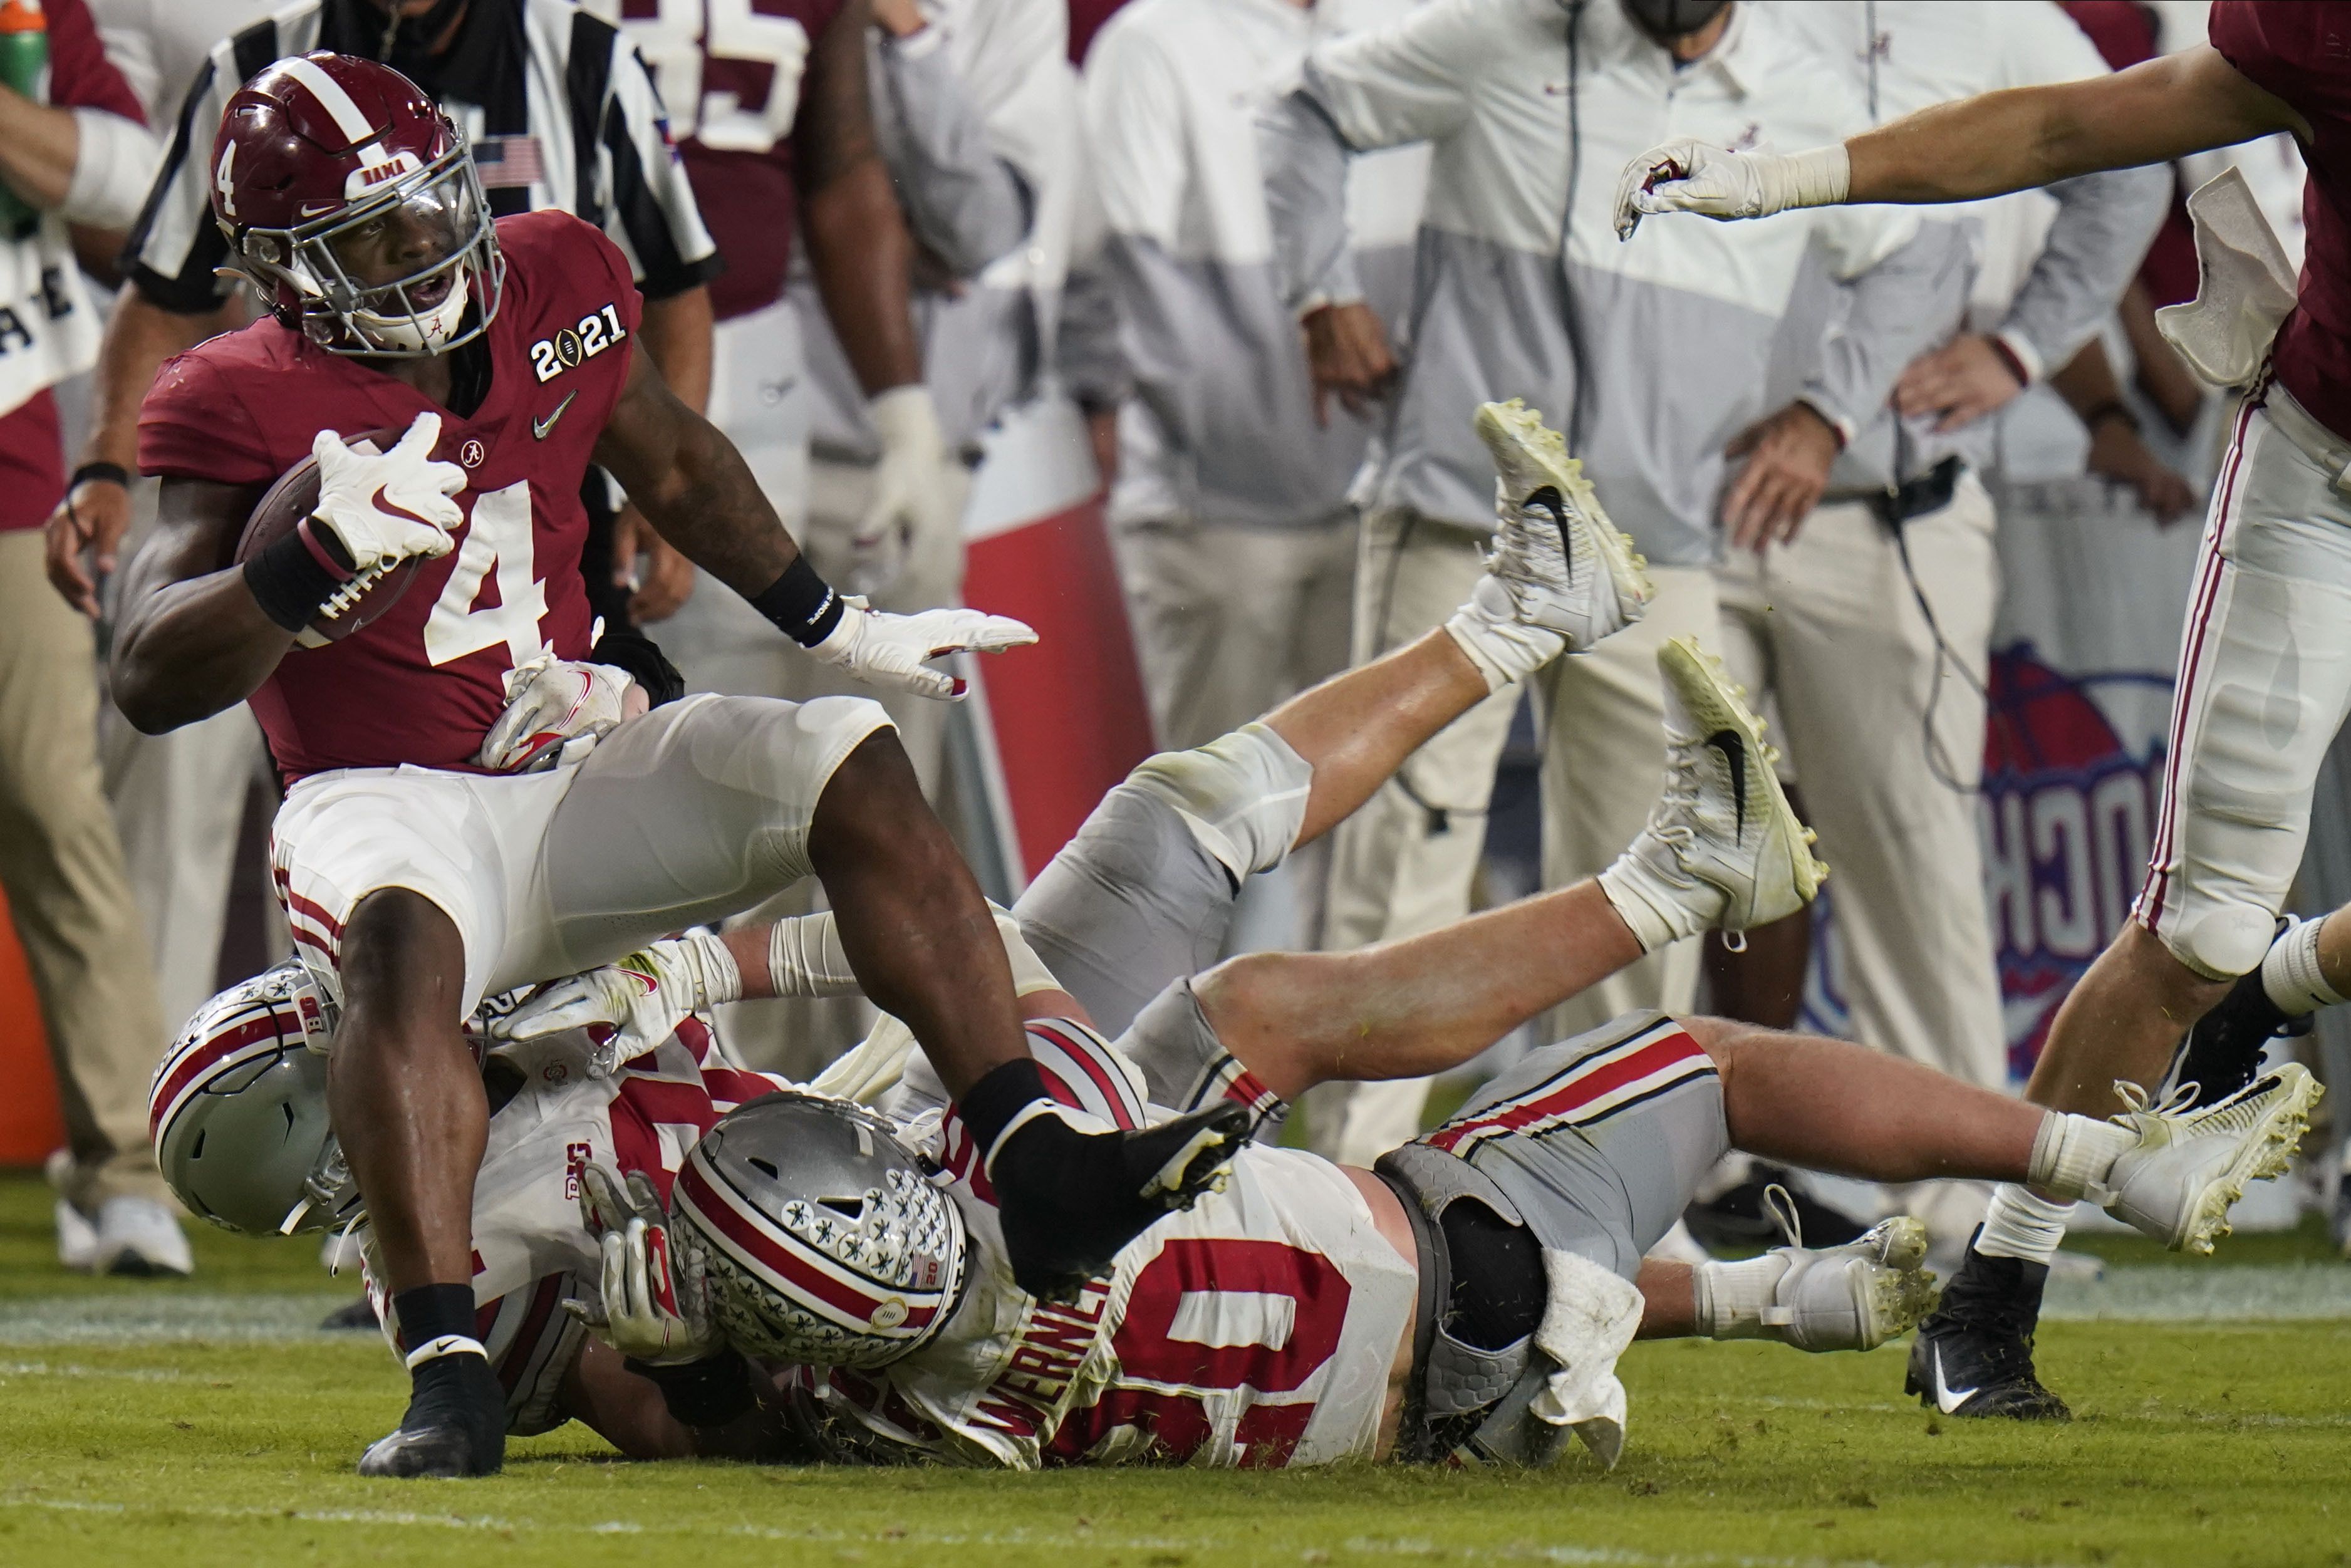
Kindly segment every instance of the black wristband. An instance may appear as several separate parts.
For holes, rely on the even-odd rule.
[[[730,1348],[708,1357],[684,1364],[656,1365],[628,1357],[624,1362],[625,1368],[653,1382],[660,1389],[670,1415],[688,1427],[707,1428],[725,1427],[745,1415],[758,1403],[750,1384],[751,1367],[742,1354]]]
[[[86,481],[101,480],[127,488],[131,479],[130,472],[121,465],[101,461],[84,463],[73,471],[68,482],[68,495]]]
[[[299,528],[288,532],[244,563],[244,575],[246,585],[265,614],[282,629],[298,632],[312,621],[321,607],[349,576],[338,577],[318,556]],[[339,552],[340,543],[323,529],[315,534],[325,549]]]
[[[632,627],[608,627],[590,653],[590,662],[611,665],[627,672],[646,693],[653,708],[676,700],[684,695],[684,676],[652,639]]]
[[[774,583],[748,601],[780,630],[804,647],[814,647],[831,634],[845,612],[842,600],[802,557],[798,557]]]
[[[1033,1059],[1024,1057],[1000,1064],[985,1074],[956,1103],[956,1112],[974,1138],[983,1160],[993,1153],[998,1138],[1016,1115],[1033,1102],[1049,1097],[1039,1067]]]

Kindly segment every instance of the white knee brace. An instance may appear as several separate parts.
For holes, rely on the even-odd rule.
[[[1181,816],[1200,845],[1238,881],[1279,866],[1294,845],[1303,821],[1313,770],[1278,734],[1261,723],[1253,722],[1200,748],[1156,755],[1132,772],[1128,783],[1165,801]]]
[[[2231,980],[2261,966],[2275,933],[2275,913],[2250,905],[2235,904],[2210,909],[2179,923],[2171,932],[2158,934],[2168,949],[2184,965],[2209,981]]]

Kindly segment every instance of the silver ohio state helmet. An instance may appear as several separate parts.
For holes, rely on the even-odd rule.
[[[967,1273],[967,1239],[961,1215],[922,1157],[900,1141],[889,1121],[850,1102],[785,1092],[749,1103],[722,1117],[694,1148],[674,1186],[674,1218],[703,1256],[716,1320],[737,1348],[765,1359],[869,1369],[897,1360],[929,1342],[949,1317]]]
[[[188,1209],[226,1228],[257,1236],[329,1228],[350,1218],[359,1205],[358,1192],[328,1125],[326,1048],[337,1022],[334,1007],[298,962],[289,960],[213,998],[191,1019],[156,1071],[150,1094],[150,1130],[162,1176]]]

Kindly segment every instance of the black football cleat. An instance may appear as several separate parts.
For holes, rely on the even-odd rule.
[[[1838,1247],[1860,1238],[1869,1226],[1809,1195],[1788,1171],[1758,1164],[1748,1179],[1707,1201],[1689,1204],[1682,1217],[1695,1240],[1716,1256],[1753,1254],[1784,1244],[1783,1230],[1766,1207],[1765,1194],[1777,1186],[1792,1200],[1798,1229],[1806,1246]]]
[[[359,1474],[372,1478],[466,1478],[494,1475],[502,1469],[507,1413],[504,1389],[482,1355],[465,1354],[442,1356],[419,1367],[411,1403],[398,1428],[370,1447],[358,1464]]]
[[[2289,1015],[2278,1008],[2266,992],[2259,967],[2237,979],[2227,995],[2189,1030],[2171,1075],[2175,1084],[2198,1084],[2194,1107],[2212,1105],[2246,1087],[2257,1077],[2267,1043],[2275,1037],[2306,1035],[2314,1025],[2314,1015]]]
[[[2048,1272],[2047,1267],[2022,1260],[1980,1254],[1971,1243],[1959,1270],[1944,1291],[1939,1307],[1919,1325],[1908,1362],[1904,1389],[1927,1406],[1951,1416],[2066,1421],[2072,1415],[2064,1401],[2039,1382],[2032,1362],[2033,1337]]]
[[[1151,1126],[1113,1133],[1085,1134],[1055,1115],[1036,1116],[1014,1131],[989,1164],[1002,1231],[1016,1281],[1023,1291],[1046,1301],[1073,1302],[1087,1281],[1108,1271],[1118,1252],[1153,1223],[1224,1185],[1231,1159],[1249,1136],[1253,1117],[1237,1103],[1224,1103]]]

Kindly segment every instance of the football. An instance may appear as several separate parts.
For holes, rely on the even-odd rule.
[[[298,646],[316,647],[350,636],[389,610],[403,594],[423,558],[412,558],[371,572],[361,573],[335,592],[298,638]],[[235,558],[242,563],[287,534],[316,509],[321,491],[316,457],[306,456],[272,486],[255,507],[238,541]],[[381,428],[344,435],[345,442],[356,451],[376,454],[388,450],[402,433],[398,429]]]

